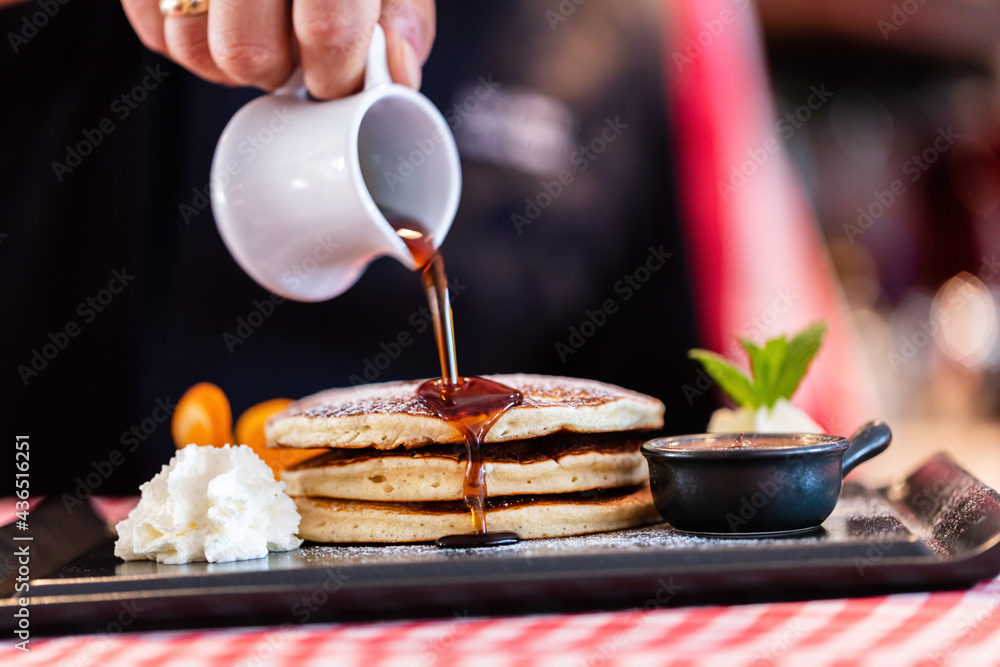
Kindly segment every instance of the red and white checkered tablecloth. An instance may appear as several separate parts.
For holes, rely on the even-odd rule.
[[[0,641],[0,665],[42,665],[50,667],[309,667],[316,666],[359,667],[506,666],[582,667],[670,665],[688,667],[801,667],[919,667],[1000,665],[1000,577],[966,591],[906,594],[866,598],[784,603],[494,618],[455,617],[450,619],[376,623],[287,625],[277,627],[91,635],[31,639],[29,653],[14,649],[14,640]],[[94,505],[109,521],[128,513],[135,499],[107,500]]]
[[[246,666],[428,667],[437,665],[579,667],[672,665],[688,667],[773,666],[845,667],[930,666],[946,665],[973,666],[1000,664],[1000,581],[992,581],[965,592],[901,595],[845,600],[503,618],[457,618],[433,621],[320,625],[183,632],[159,632],[109,636],[78,636],[32,640],[30,653],[15,651],[12,642],[3,642],[3,665],[43,665],[47,667],[213,667]]]

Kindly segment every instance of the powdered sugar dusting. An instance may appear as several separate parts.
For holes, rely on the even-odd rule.
[[[369,414],[405,414],[415,416],[436,417],[417,397],[416,392],[422,380],[370,384],[326,390],[290,404],[286,410],[271,418],[275,420],[296,416],[317,417],[348,417]],[[587,379],[523,374],[485,376],[486,378],[517,389],[524,395],[524,402],[511,411],[553,407],[579,408],[584,407],[595,407],[621,400],[629,399],[654,408],[660,404],[657,399],[613,385]]]
[[[920,488],[908,501],[910,510],[916,512],[918,520],[911,523],[911,529],[934,550],[942,555],[948,555],[961,537],[964,528],[971,517],[982,515],[983,506],[991,501],[990,494],[982,483],[968,476],[954,476],[940,479],[932,489]]]
[[[424,406],[415,393],[421,381],[400,381],[331,389],[304,398],[291,404],[282,412],[271,418],[275,421],[291,416],[324,417],[348,417],[369,414],[405,414],[435,418],[434,413]]]
[[[432,544],[388,545],[333,545],[311,544],[299,551],[304,562],[322,562],[334,565],[339,561],[352,565],[446,560],[460,558],[529,558],[553,555],[588,554],[612,551],[617,553],[667,549],[712,550],[723,548],[748,548],[776,545],[773,539],[736,538],[732,539],[705,537],[684,533],[664,524],[595,534],[527,540],[514,544],[479,550],[461,550],[439,549]],[[814,536],[791,538],[800,543],[818,543],[822,538]]]
[[[852,544],[864,546],[873,542],[892,546],[893,554],[924,553],[926,549],[900,520],[890,502],[876,492],[848,483],[834,512],[819,531],[776,537],[708,537],[681,532],[664,523],[609,532],[566,537],[525,540],[517,544],[481,550],[441,550],[430,544],[388,545],[333,545],[311,544],[299,551],[305,562],[363,564],[436,561],[458,558],[529,558],[556,555],[604,553],[632,553],[661,550],[713,551],[735,549],[764,549],[808,545]]]

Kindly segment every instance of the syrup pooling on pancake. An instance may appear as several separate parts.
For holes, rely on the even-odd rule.
[[[467,463],[464,484],[465,501],[471,513],[474,536],[485,536],[487,532],[485,506],[487,494],[481,447],[489,430],[504,413],[522,402],[523,397],[519,391],[490,380],[458,376],[451,308],[443,259],[434,248],[431,236],[422,225],[411,220],[398,218],[390,223],[404,241],[422,271],[422,278],[432,315],[442,374],[442,378],[427,381],[417,389],[418,398],[439,417],[456,427],[464,435],[467,452]],[[437,544],[447,547],[471,547],[511,543],[517,539],[515,535],[465,540],[449,535]]]
[[[663,409],[659,402],[647,396],[614,385],[578,378],[524,374],[484,376],[488,379],[519,388],[524,398],[521,407],[531,409],[558,408],[568,409],[596,408],[620,401],[627,400],[653,411],[639,423],[624,423],[605,428],[582,429],[587,432],[641,428],[658,428],[661,424]],[[417,397],[418,381],[393,381],[330,389],[296,401],[288,415],[321,418],[342,418],[371,414],[429,416],[433,414]],[[521,439],[538,435],[533,432],[529,434],[521,434],[511,439]],[[581,428],[569,428],[568,430],[581,431]],[[509,438],[492,438],[496,441]]]
[[[464,443],[464,438],[457,428],[439,418],[416,397],[419,381],[398,381],[331,389],[300,399],[270,420],[266,428],[269,442],[282,447],[360,448],[369,447],[386,450],[402,447],[413,449],[440,443]],[[614,385],[577,378],[517,374],[484,376],[494,381],[518,389],[524,397],[523,402],[503,415],[485,437],[487,443],[512,442],[561,432],[594,433],[656,429],[662,427],[664,407],[659,400]]]
[[[487,493],[483,461],[482,447],[486,434],[504,412],[521,403],[523,397],[519,391],[484,378],[460,378],[457,385],[441,378],[423,383],[418,390],[418,395],[434,412],[460,429],[465,437],[467,453],[467,464],[464,485],[465,500],[472,514],[474,534],[483,534],[487,532],[485,512],[485,505]]]

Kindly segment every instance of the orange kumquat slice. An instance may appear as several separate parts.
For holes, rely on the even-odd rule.
[[[229,402],[224,392],[216,385],[206,382],[201,382],[188,389],[178,402],[172,418],[171,431],[176,447],[182,448],[189,444],[220,446],[232,442],[232,415]]]
[[[271,467],[277,479],[281,470],[318,455],[328,450],[320,449],[273,448],[266,447],[266,438],[264,427],[268,418],[284,409],[292,400],[278,398],[259,403],[246,410],[239,418],[236,425],[236,442],[250,446],[265,463]]]

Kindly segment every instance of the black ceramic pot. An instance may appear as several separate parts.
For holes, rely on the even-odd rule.
[[[707,434],[655,439],[642,444],[642,452],[647,460],[654,503],[663,519],[679,530],[702,534],[733,536],[737,535],[797,532],[815,529],[831,514],[839,498],[843,477],[859,464],[885,450],[891,440],[891,431],[885,423],[876,420],[865,425],[849,439],[840,436],[807,434],[742,434],[749,446],[731,446],[740,434]]]

